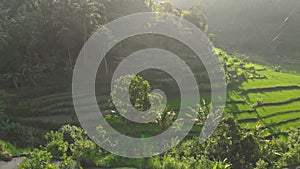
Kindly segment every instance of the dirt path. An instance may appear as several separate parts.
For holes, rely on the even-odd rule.
[[[19,157],[21,158],[14,158],[12,161],[8,162],[0,161],[0,169],[18,169],[17,165],[25,158],[23,157]]]
[[[17,165],[19,164],[17,163],[23,162],[21,161],[25,158],[23,157],[19,157],[21,158],[14,158],[12,161],[8,162],[0,161],[0,169],[18,169]],[[134,168],[115,168],[118,169],[136,169]],[[100,168],[88,168],[91,169],[102,169]],[[57,163],[56,165],[58,165]]]

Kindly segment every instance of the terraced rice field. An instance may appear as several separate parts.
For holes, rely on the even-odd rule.
[[[233,114],[242,125],[243,127],[250,128],[260,125],[264,127],[269,128],[274,131],[284,130],[290,128],[300,128],[300,76],[289,74],[284,73],[276,72],[270,69],[263,70],[258,73],[268,76],[266,79],[248,79],[248,81],[244,82],[234,91],[229,91],[229,95],[230,99],[235,100],[243,100],[245,103],[233,104],[228,104],[226,108],[226,112],[232,112]],[[254,106],[259,104],[255,110]]]
[[[265,79],[249,79],[239,85],[239,86],[228,91],[227,104],[225,109],[225,113],[232,113],[236,119],[240,122],[243,127],[248,128],[252,128],[258,125],[278,131],[290,128],[299,128],[300,124],[300,76],[289,74],[276,72],[269,68],[258,72],[260,74],[268,77]],[[55,92],[51,89],[47,89],[39,93],[35,93],[34,95],[26,96],[26,94],[18,94],[23,97],[21,98],[18,104],[27,107],[26,110],[19,112],[11,112],[11,116],[17,121],[29,126],[46,129],[55,129],[64,124],[78,124],[76,115],[73,106],[71,91],[65,90],[58,90],[61,92]],[[108,109],[108,104],[102,102],[108,98],[102,97],[97,98],[99,104],[102,110]],[[176,105],[178,104],[178,100],[170,100],[170,104]],[[257,69],[262,70],[263,66],[251,64]],[[202,98],[209,98],[209,93],[203,93]],[[259,100],[260,104],[255,111],[253,106],[257,104]],[[45,94],[49,90],[49,94]]]

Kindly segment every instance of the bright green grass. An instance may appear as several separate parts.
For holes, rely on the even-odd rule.
[[[31,151],[30,150],[29,148],[24,148],[22,149],[18,148],[10,143],[6,141],[0,140],[0,145],[2,146],[3,152],[1,153],[6,153],[11,155],[14,156],[19,155],[23,153],[27,153]]]
[[[300,76],[292,74],[282,73],[275,72],[271,70],[268,70],[259,72],[261,75],[266,75],[267,77],[267,79],[250,79],[246,82],[244,82],[240,85],[240,89],[243,90],[258,88],[263,88],[279,86],[284,86],[299,85],[300,83]]]
[[[236,91],[232,90],[229,90],[227,94],[227,101],[234,101],[245,100],[240,96],[242,95],[239,95]]]
[[[299,111],[297,112],[296,112],[285,114],[275,116],[268,118],[264,118],[264,121],[269,124],[276,123],[283,121],[284,121],[292,119],[299,118],[300,116],[300,111]]]
[[[252,113],[240,113],[236,114],[236,116],[235,117],[239,120],[243,119],[256,118],[257,116],[255,112],[250,112]]]
[[[258,92],[249,93],[245,95],[240,94],[239,92],[229,91],[228,96],[228,100],[245,100],[248,104],[227,104],[225,111],[228,112],[240,112],[244,110],[252,110],[252,105],[256,103],[257,99],[262,99],[263,103],[270,103],[283,102],[300,96],[300,90],[298,89],[289,90],[271,91],[258,93]],[[258,125],[264,126],[267,124],[275,124],[284,121],[300,117],[300,102],[294,102],[292,103],[274,106],[267,106],[261,107],[257,109],[258,113],[263,120],[264,121],[259,120],[252,122],[242,123],[241,126],[245,128],[252,128]],[[300,85],[300,76],[293,74],[282,73],[274,72],[273,70],[267,69],[266,71],[262,71],[258,72],[262,75],[266,75],[269,79],[262,79],[248,80],[247,82],[243,82],[239,87],[239,91],[244,91],[248,89],[262,88],[266,88],[279,86],[283,86]],[[299,128],[300,120],[299,121],[284,123],[285,124],[276,125],[275,129],[280,129]],[[238,120],[245,119],[254,118],[258,118],[256,113],[238,113],[234,114]],[[288,113],[282,114],[275,114],[288,111],[293,111]],[[274,116],[266,117],[266,116],[274,114]],[[253,66],[257,68],[257,64]]]
[[[300,102],[294,102],[292,103],[283,105],[273,106],[269,106],[261,107],[257,109],[260,116],[264,116],[272,114],[279,112],[284,112],[288,111],[299,110],[300,108]]]
[[[255,122],[251,122],[245,123],[240,123],[240,125],[242,128],[251,129],[255,127],[256,126],[263,126],[265,125],[261,122],[259,121]]]
[[[295,112],[290,112],[285,114],[281,114],[265,118],[264,116],[268,114],[266,114],[263,116],[261,114],[261,118],[263,118],[263,121],[259,120],[255,122],[250,122],[240,124],[243,126],[243,127],[250,128],[260,124],[263,126],[266,126],[264,125],[265,123],[269,125],[276,123],[275,124],[280,122],[293,119],[298,118],[300,117],[300,111],[293,111]],[[299,119],[298,121],[294,122],[290,122],[278,125],[276,125],[276,128],[279,129],[285,129],[299,127],[300,121]],[[245,119],[254,118],[258,118],[256,114],[254,113],[241,113],[236,116],[237,119]]]
[[[280,129],[284,130],[291,129],[297,127],[299,128],[300,124],[300,120],[296,120],[298,121],[295,121],[283,124],[277,125],[275,127],[276,129]]]
[[[267,67],[262,65],[252,63],[248,63],[247,62],[246,67],[252,67],[252,66],[256,69],[263,69]]]
[[[279,102],[286,101],[295,98],[300,97],[300,89],[296,89],[292,90],[288,90],[274,91],[270,92],[254,93],[250,93],[245,96],[246,97],[248,102],[253,103],[255,103],[257,99],[261,98],[262,99],[264,103]]]
[[[260,118],[263,118],[265,122],[274,120],[274,119],[277,120],[279,119],[284,120],[291,117],[298,118],[300,115],[300,110],[297,110],[293,111],[287,112],[283,114],[277,114],[275,113],[270,115],[274,115],[272,116],[260,116]],[[239,113],[238,115],[234,116],[239,119],[245,119],[254,118],[258,118],[257,114],[254,112],[252,113]]]
[[[275,124],[276,125],[271,128],[275,129],[280,130],[285,130],[299,128],[300,124],[300,120],[296,120],[298,121],[294,121],[290,122],[277,125]],[[254,128],[254,127],[259,125],[260,126],[265,126],[265,124],[263,122],[259,121],[255,122],[250,122],[244,123],[240,123],[241,127],[244,128],[250,129]],[[271,123],[266,122],[268,125],[273,123],[274,125],[275,121],[271,121],[273,122]],[[294,117],[290,118],[292,119],[296,118]]]
[[[225,108],[225,112],[230,112],[228,113],[233,112],[238,112],[247,110],[251,110],[253,109],[250,105],[246,104],[227,104]]]

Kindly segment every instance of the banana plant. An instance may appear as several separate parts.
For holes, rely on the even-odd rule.
[[[25,65],[22,69],[22,73],[21,75],[25,81],[30,83],[34,86],[36,86],[38,81],[43,77],[44,66],[43,66],[39,64],[33,66],[31,65]]]
[[[13,83],[14,86],[16,90],[19,90],[22,86],[22,78],[21,73],[17,72],[13,73],[6,73],[2,75],[2,79],[6,80],[5,81]]]

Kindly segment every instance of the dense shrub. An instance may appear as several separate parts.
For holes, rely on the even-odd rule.
[[[126,115],[126,114],[130,107],[132,107],[132,106],[136,109],[140,111],[145,111],[149,109],[150,107],[157,111],[155,112],[151,112],[149,113],[154,113],[158,119],[162,112],[158,112],[162,109],[162,102],[163,96],[157,93],[150,93],[152,89],[148,81],[143,79],[142,77],[134,75],[126,75],[120,77],[116,79],[113,91],[111,93],[112,98],[116,98],[118,100],[114,100],[113,105],[117,107],[122,107],[122,113]],[[130,103],[123,102],[126,100],[127,93],[129,93],[130,97]],[[132,118],[136,117],[134,115],[128,114]],[[150,100],[154,104],[152,105],[150,104]],[[128,88],[129,85],[129,90]]]
[[[52,157],[51,153],[46,151],[46,150],[35,149],[31,154],[31,158],[25,158],[22,163],[21,162],[18,166],[19,169],[55,169],[55,166],[52,164],[50,164]]]
[[[268,163],[268,167],[273,169],[274,168],[282,168],[295,165],[299,165],[300,163],[300,131],[298,130],[292,130],[288,132],[288,136],[285,138],[279,137],[275,137],[271,139],[273,140],[267,140],[263,142],[260,144],[262,153],[262,157],[264,161]]]
[[[64,159],[60,162],[59,166],[59,169],[74,169],[75,165],[74,160],[70,157],[67,157],[63,158]]]
[[[20,1],[12,0],[2,0],[0,7],[0,12],[5,11],[5,17],[1,17],[0,32],[6,36],[0,36],[0,49],[1,55],[0,70],[0,74],[3,79],[4,85],[11,88],[19,89],[28,86],[35,86],[41,82],[43,78],[58,72],[63,72],[72,70],[76,57],[81,48],[90,35],[105,22],[104,11],[103,5],[96,0],[49,0],[45,1],[33,0]]]
[[[57,168],[52,162],[51,164],[52,157],[51,153],[46,150],[40,149],[36,149],[31,153],[31,157],[29,158],[25,158],[22,162],[18,164],[18,168],[21,169],[57,169]],[[75,166],[74,160],[70,157],[64,157],[59,163],[58,169],[73,169]]]
[[[0,90],[0,138],[11,142],[19,146],[20,147],[24,147],[28,145],[29,141],[28,139],[19,139],[20,137],[23,138],[28,138],[28,135],[26,130],[23,125],[19,124],[21,123],[16,123],[9,120],[8,114],[6,112],[8,111],[7,108],[8,103],[7,92],[3,90]]]
[[[0,137],[5,140],[9,141],[19,146],[20,147],[24,147],[28,146],[30,140],[27,138],[29,138],[28,133],[25,127],[19,123],[12,122],[7,119],[7,120],[0,122]],[[19,139],[22,138],[24,139]]]
[[[160,168],[164,169],[191,168],[199,169],[206,168],[223,169],[234,168],[252,168],[263,169],[261,168],[277,169],[289,166],[300,164],[300,135],[298,130],[290,131],[288,136],[284,139],[277,136],[268,141],[259,134],[262,130],[258,128],[252,131],[247,131],[239,127],[239,124],[230,117],[223,119],[220,126],[212,136],[204,143],[200,144],[198,138],[199,137],[187,138],[178,145],[167,152],[161,155],[146,159],[135,159],[125,158],[105,151],[96,146],[84,133],[82,129],[75,126],[64,126],[57,131],[53,131],[46,134],[47,142],[45,149],[38,150],[34,150],[32,157],[26,160],[20,165],[25,169],[32,166],[32,168],[42,163],[44,167],[54,167],[49,163],[49,158],[61,161],[59,168],[68,169],[75,165],[74,160],[78,162],[77,166],[120,167],[133,167],[149,169],[153,169]]]
[[[227,159],[231,163],[233,168],[252,168],[259,159],[260,155],[259,144],[256,137],[250,133],[250,134],[242,129],[232,117],[228,117],[223,120],[219,126],[218,130],[214,133],[212,137],[210,137],[206,143],[208,147],[208,151],[217,159],[221,161]]]
[[[61,127],[59,130],[55,132],[53,131],[46,134],[46,138],[48,142],[46,146],[46,147],[56,159],[69,159],[65,157],[70,157],[73,159],[86,166],[92,166],[96,165],[95,162],[97,158],[101,157],[102,153],[101,149],[98,148],[95,143],[90,140],[84,133],[82,129],[75,126],[66,125],[66,126]]]

